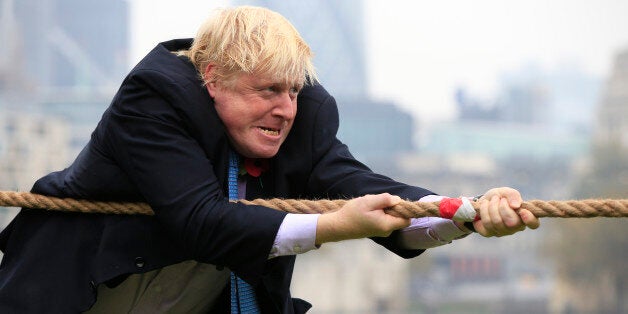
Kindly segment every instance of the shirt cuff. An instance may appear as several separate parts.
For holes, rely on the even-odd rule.
[[[315,244],[317,223],[320,214],[293,214],[289,213],[285,217],[278,231],[269,255],[270,258],[287,255],[294,255],[304,253],[317,248]]]
[[[468,230],[461,230],[452,220],[436,217],[424,217],[420,218],[412,218],[410,226],[399,230],[399,243],[402,248],[407,249],[427,249],[451,243],[455,239],[459,239],[464,237],[472,232]],[[421,202],[432,202],[439,201],[445,197],[436,195],[429,195],[420,199]]]

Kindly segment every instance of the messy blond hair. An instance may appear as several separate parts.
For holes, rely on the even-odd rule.
[[[247,6],[233,8],[219,9],[201,26],[190,49],[179,53],[187,55],[198,71],[205,84],[211,81],[219,81],[227,86],[231,86],[239,74],[244,73],[262,76],[289,85],[287,86],[310,84],[317,80],[312,61],[312,53],[309,47],[289,21],[279,14],[264,8]],[[204,72],[209,64],[215,65],[216,69],[211,78],[205,77]]]

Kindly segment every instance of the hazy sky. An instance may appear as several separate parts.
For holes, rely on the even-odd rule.
[[[549,71],[561,66],[577,66],[584,72],[599,78],[607,77],[614,54],[621,49],[628,49],[628,1],[608,0],[561,0],[545,1],[537,0],[515,1],[481,0],[432,1],[368,0],[366,8],[368,74],[371,97],[393,100],[423,120],[439,120],[451,117],[453,112],[453,91],[456,86],[463,86],[476,96],[491,97],[494,93],[501,73],[516,71],[526,64],[535,64]],[[132,10],[132,63],[136,62],[159,41],[180,37],[192,37],[201,23],[215,6],[225,6],[229,1],[187,0],[130,0]]]

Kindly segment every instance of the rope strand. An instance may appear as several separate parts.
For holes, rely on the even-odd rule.
[[[88,213],[136,215],[154,215],[153,211],[147,203],[120,202],[105,202],[52,197],[26,192],[0,191],[0,206],[9,207],[17,207],[36,208],[59,211]],[[628,217],[628,199],[587,199],[583,200],[551,201],[533,200],[523,202],[521,207],[528,210],[537,217],[581,218],[604,217]],[[323,213],[338,210],[349,200],[330,200],[326,199],[314,200],[304,200],[274,198],[270,199],[240,200],[238,201],[248,205],[259,205],[291,213]],[[388,214],[405,218],[431,217],[439,217],[439,202],[418,202],[404,201],[399,204],[387,209]],[[471,202],[475,209],[479,210],[479,202]]]

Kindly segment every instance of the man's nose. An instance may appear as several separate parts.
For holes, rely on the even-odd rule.
[[[282,92],[277,96],[274,108],[273,109],[273,114],[287,118],[293,118],[295,113],[294,110],[294,98],[290,92]]]

